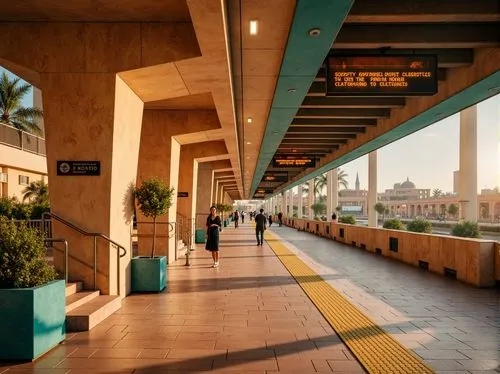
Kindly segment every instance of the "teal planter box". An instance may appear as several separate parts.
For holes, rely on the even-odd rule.
[[[66,316],[65,280],[56,280],[38,287],[14,289],[0,289],[0,360],[32,360],[49,351],[65,339],[65,322]]]
[[[132,258],[131,276],[132,280],[132,292],[159,292],[166,288],[166,277],[167,273],[166,260],[165,256],[151,258],[149,257],[141,257],[140,256]]]
[[[195,243],[197,244],[201,243],[205,243],[205,238],[206,230],[204,229],[196,229],[195,234]]]

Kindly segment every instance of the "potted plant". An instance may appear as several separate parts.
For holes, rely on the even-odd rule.
[[[56,280],[57,273],[54,268],[48,264],[45,258],[45,248],[42,234],[38,230],[27,227],[26,223],[17,224],[12,221],[8,221],[5,217],[0,217],[0,359],[15,360],[32,360],[44,354],[65,339],[65,311],[66,307],[65,292],[65,280]]]
[[[143,180],[141,186],[134,190],[134,195],[137,201],[138,207],[144,216],[153,219],[153,237],[151,257],[139,256],[132,258],[132,291],[137,292],[161,292],[166,286],[166,256],[155,256],[156,242],[156,221],[158,217],[165,215],[172,204],[174,189],[169,187],[163,180],[155,177]]]

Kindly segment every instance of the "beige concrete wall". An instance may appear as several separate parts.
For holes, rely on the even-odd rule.
[[[20,150],[6,145],[0,144],[0,165],[28,171],[35,173],[47,175],[47,160],[45,156],[41,156],[36,154]]]
[[[310,220],[294,220],[295,226],[300,228],[303,224],[304,230],[320,235],[326,232],[325,226],[329,224],[331,234],[337,241],[364,249],[418,267],[424,262],[428,264],[429,271],[439,274],[444,275],[447,268],[456,271],[456,276],[458,280],[481,287],[493,287],[499,276],[499,244],[493,241],[426,234],[366,227]],[[398,246],[397,251],[390,250],[390,238],[397,238]],[[343,229],[343,237],[340,236],[340,229]]]
[[[47,184],[47,175],[43,174],[35,173],[6,166],[0,164],[0,172],[7,174],[7,183],[0,183],[1,186],[0,191],[0,196],[11,197],[15,197],[22,202],[23,196],[23,191],[28,185],[19,183],[19,176],[29,176],[29,183],[41,180],[45,181]]]

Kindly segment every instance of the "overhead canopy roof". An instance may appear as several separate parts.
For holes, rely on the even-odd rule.
[[[430,1],[390,0],[318,1],[312,2],[299,0],[296,5],[287,43],[256,163],[255,170],[244,170],[253,173],[251,183],[244,179],[244,185],[249,197],[263,197],[262,190],[268,194],[292,187],[332,168],[337,167],[444,118],[499,92],[500,82],[500,7],[497,0],[484,0],[473,2],[462,0]],[[328,96],[326,92],[326,68],[329,56],[396,56],[434,55],[437,59],[437,74],[438,85],[436,94],[422,97],[406,95],[385,94],[376,96],[344,94]],[[305,155],[316,159],[316,166],[280,169],[273,167],[272,159],[287,156]],[[268,175],[282,174],[287,171],[287,180],[266,181]],[[246,129],[252,128],[253,124],[246,124]]]

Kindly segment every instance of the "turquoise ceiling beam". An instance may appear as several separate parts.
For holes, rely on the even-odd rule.
[[[308,91],[332,45],[352,5],[355,0],[297,0],[297,3],[280,72],[271,107],[265,132],[251,186],[250,199],[254,193],[296,113]],[[308,33],[313,29],[319,29],[320,33],[314,37]]]
[[[287,190],[305,182],[330,170],[341,166],[379,148],[413,133],[465,109],[499,93],[495,88],[500,87],[500,71],[496,72],[443,101],[437,105],[425,111],[403,123],[399,126],[388,132],[366,143],[354,150],[324,165],[305,176],[281,189],[271,196],[275,196],[283,190]]]

